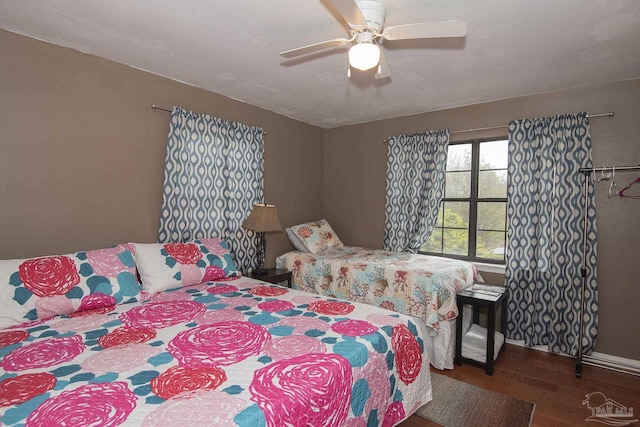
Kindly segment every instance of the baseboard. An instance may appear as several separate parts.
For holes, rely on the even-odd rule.
[[[637,376],[640,376],[640,361],[631,359],[614,356],[596,352],[593,352],[591,355],[583,357],[583,364],[595,366]]]
[[[597,352],[593,352],[592,354],[583,356],[583,364],[589,365],[637,376],[640,376],[640,361],[606,354]],[[507,339],[506,342],[517,346],[530,348],[538,351],[549,352],[546,346],[541,345],[530,347],[525,345],[523,340],[519,340]],[[572,357],[566,354],[560,354],[561,356]]]

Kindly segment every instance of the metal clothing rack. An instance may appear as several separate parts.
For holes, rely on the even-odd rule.
[[[589,178],[593,173],[600,172],[607,172],[629,171],[640,170],[640,165],[634,166],[606,166],[587,168],[582,168],[578,171],[584,174],[583,189],[584,204],[583,219],[583,249],[581,271],[582,283],[581,281],[580,300],[578,350],[578,354],[576,358],[576,377],[580,378],[582,374],[583,354],[583,347],[582,340],[584,332],[584,305],[587,270],[587,228],[588,206],[588,198]]]

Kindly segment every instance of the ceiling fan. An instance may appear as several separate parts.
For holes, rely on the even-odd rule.
[[[386,9],[380,0],[328,0],[349,26],[351,38],[338,38],[285,51],[279,54],[286,58],[292,58],[317,52],[351,43],[353,47],[349,48],[349,61],[348,76],[350,77],[351,67],[362,70],[372,69],[377,66],[375,78],[380,79],[391,76],[391,70],[379,46],[382,41],[390,41],[411,39],[434,38],[465,37],[467,30],[466,22],[457,20],[408,24],[385,27]]]

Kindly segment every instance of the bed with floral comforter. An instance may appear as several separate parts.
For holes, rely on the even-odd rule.
[[[427,349],[432,365],[439,369],[452,369],[455,349],[455,319],[458,314],[455,295],[479,280],[475,265],[464,261],[424,255],[344,246],[326,250],[321,253],[313,253],[302,251],[292,251],[278,257],[276,261],[276,267],[292,271],[293,286],[300,290],[372,305],[410,315],[422,321],[430,328]]]
[[[459,260],[402,252],[395,252],[355,247],[343,247],[316,254],[299,251],[291,251],[277,258],[276,267],[293,271],[292,280],[296,288],[309,292],[370,304],[413,316],[423,320],[433,331],[439,331],[439,321],[455,318],[458,314],[455,295],[478,280],[477,270],[471,263]]]
[[[0,331],[0,421],[7,426],[92,425],[109,426],[197,426],[201,425],[260,426],[302,425],[325,426],[394,426],[431,399],[429,367],[424,347],[425,329],[409,317],[372,306],[314,295],[242,277],[233,280],[213,281],[145,296],[139,301],[86,310],[8,327]],[[371,294],[396,304],[399,295],[405,294],[432,307],[423,313],[438,312],[436,301],[447,301],[440,289],[416,296],[417,288],[401,275],[387,284],[379,297],[374,283],[364,279],[369,274],[377,274],[371,267],[350,265],[345,262],[353,281],[349,288],[342,285],[340,268],[326,292],[350,297]],[[296,269],[296,281],[303,290],[325,286],[317,269]],[[365,292],[356,286],[374,286]],[[408,304],[404,310],[410,313],[415,310]],[[326,264],[316,261],[318,268]]]

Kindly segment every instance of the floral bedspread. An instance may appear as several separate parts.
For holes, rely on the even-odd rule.
[[[0,418],[3,426],[97,425],[158,426],[272,426],[293,425],[336,426],[395,425],[431,399],[429,365],[424,352],[424,333],[409,317],[361,304],[322,297],[242,277],[228,282],[212,282],[155,294],[145,301],[71,314],[0,330]]]
[[[458,314],[455,298],[455,294],[477,282],[477,271],[473,264],[464,261],[410,253],[368,249],[357,247],[344,247],[319,254],[313,254],[308,252],[292,251],[278,257],[276,261],[276,267],[293,271],[292,280],[296,288],[309,292],[374,305],[420,318],[435,331],[439,330],[439,321],[455,318]]]

